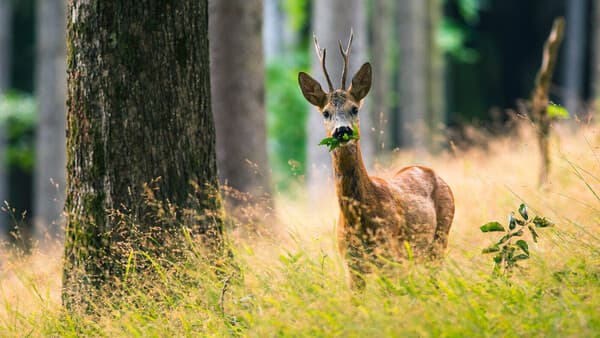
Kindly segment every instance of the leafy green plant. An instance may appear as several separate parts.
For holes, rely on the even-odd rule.
[[[341,145],[343,142],[333,137],[328,137],[323,139],[322,139],[319,144],[320,145],[326,145],[329,149],[329,151],[332,151]],[[353,129],[353,133],[352,135],[344,134],[343,139],[344,142],[346,142],[353,139],[354,140],[359,140],[358,128],[354,127]]]
[[[567,109],[557,104],[551,102],[547,107],[546,109],[546,113],[550,119],[568,119],[570,115]]]
[[[497,274],[509,275],[519,262],[530,257],[529,244],[522,237],[527,230],[531,235],[533,241],[537,243],[538,235],[536,228],[545,228],[553,225],[553,223],[544,217],[536,216],[531,219],[526,204],[521,204],[518,209],[518,213],[510,212],[508,219],[508,227],[506,228],[497,221],[489,222],[480,227],[481,232],[504,232],[503,236],[495,243],[488,247],[482,250],[482,254],[494,254],[494,272]]]

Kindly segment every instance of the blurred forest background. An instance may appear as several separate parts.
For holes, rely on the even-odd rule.
[[[451,146],[464,147],[484,145],[487,138],[511,132],[512,116],[522,112],[533,88],[535,75],[541,63],[542,47],[556,16],[564,16],[566,20],[565,41],[561,49],[551,91],[551,101],[566,107],[574,120],[587,121],[592,118],[600,95],[600,2],[584,0],[263,0],[226,2],[213,0],[209,11],[213,109],[217,130],[217,147],[220,176],[233,188],[253,194],[284,194],[292,196],[303,186],[323,188],[322,181],[331,175],[329,153],[317,144],[324,134],[320,118],[306,103],[297,85],[297,72],[307,71],[323,82],[323,77],[314,52],[312,37],[315,32],[322,46],[328,49],[328,67],[333,78],[338,80],[342,62],[337,49],[337,39],[346,40],[352,27],[355,35],[350,72],[354,73],[363,62],[370,61],[374,69],[374,83],[361,114],[362,141],[367,163],[383,161],[396,149],[414,149],[417,162],[419,152],[435,152]],[[25,238],[45,231],[60,232],[65,172],[65,0],[0,0],[0,159],[0,200],[9,202],[0,220],[1,233],[5,235],[16,226]]]

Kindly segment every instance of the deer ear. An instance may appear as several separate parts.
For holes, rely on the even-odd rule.
[[[320,108],[324,107],[326,103],[327,95],[322,89],[321,85],[313,78],[309,75],[303,72],[299,72],[298,79],[299,85],[303,94],[307,101],[311,103],[311,104]]]
[[[349,89],[349,93],[354,97],[356,101],[362,100],[368,93],[370,89],[372,80],[372,68],[369,62],[363,64],[356,74],[353,77],[351,85]]]

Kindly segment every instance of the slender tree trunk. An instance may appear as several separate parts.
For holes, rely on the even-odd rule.
[[[12,0],[0,0],[0,102],[4,94],[9,87],[10,77],[10,66],[11,62],[10,58],[12,49],[11,32]],[[0,203],[8,199],[7,174],[6,165],[4,160],[0,160]],[[9,226],[7,218],[4,212],[0,212],[0,239],[5,239],[5,236],[8,236]],[[0,125],[0,159],[4,159],[6,147],[5,126]]]
[[[535,124],[537,133],[540,150],[541,163],[539,175],[539,186],[546,184],[549,176],[551,162],[550,157],[550,130],[552,119],[548,114],[547,110],[549,102],[549,93],[553,75],[564,33],[565,22],[564,18],[560,17],[554,20],[553,27],[544,45],[541,65],[536,77],[531,99],[532,107],[531,117]]]
[[[398,14],[397,25],[399,41],[399,67],[398,71],[399,101],[399,116],[395,132],[400,135],[399,139],[402,146],[422,151],[428,148],[433,151],[439,147],[441,130],[444,126],[446,110],[445,79],[445,66],[443,53],[438,46],[436,39],[438,30],[441,23],[443,4],[441,0],[403,0],[398,2]]]
[[[313,4],[312,15],[313,30],[318,38],[320,46],[327,49],[327,69],[336,89],[340,87],[340,82],[343,65],[343,59],[339,52],[338,41],[342,40],[344,45],[347,44],[350,31],[354,29],[354,40],[350,57],[350,67],[348,75],[349,80],[364,62],[368,61],[368,46],[366,16],[366,2],[361,0],[315,0]],[[325,183],[332,178],[331,157],[326,147],[318,146],[319,141],[325,137],[322,116],[313,108],[309,114],[308,131],[308,153],[307,164],[308,184],[310,189],[317,193],[321,192]],[[374,119],[370,111],[371,98],[367,97],[360,113],[361,142],[363,155],[367,166],[372,162],[374,133],[372,129]],[[312,75],[326,88],[326,83],[316,54],[311,43],[312,65]],[[373,65],[374,69],[381,65]]]
[[[565,35],[565,55],[563,71],[564,85],[564,98],[565,106],[571,114],[578,114],[582,113],[583,105],[584,66],[586,39],[586,30],[587,0],[571,0],[565,3],[567,8]]]
[[[425,122],[428,108],[427,100],[428,88],[427,82],[428,76],[428,37],[426,23],[428,19],[427,8],[427,1],[415,0],[403,0],[398,2],[398,24],[400,45],[399,46],[399,83],[400,117],[397,131],[402,135],[401,140],[402,146],[420,150],[424,149],[426,141],[425,135],[427,135]]]
[[[12,0],[0,0],[0,94],[9,88],[10,74],[11,39],[12,5],[11,7]]]
[[[592,79],[592,96],[596,118],[600,118],[600,2],[596,1],[592,3],[593,14],[592,15],[592,61],[591,65]]]
[[[279,5],[281,1],[275,0],[264,0],[263,11],[263,17],[264,21],[263,30],[263,45],[265,61],[268,62],[274,59],[282,54],[284,41],[284,33],[283,14]]]
[[[194,210],[200,214],[190,218],[185,225],[204,240],[210,254],[221,247],[222,216],[217,181],[214,127],[210,103],[210,91],[207,1],[189,0],[168,1],[142,0],[127,2],[90,0],[69,2],[67,26],[68,113],[67,122],[67,195],[65,208],[67,219],[63,284],[63,301],[69,308],[85,306],[98,289],[110,286],[123,275],[129,250],[147,251],[168,255],[172,253],[161,239],[163,232],[176,233],[183,231],[182,216]],[[175,220],[162,218],[161,211],[169,212],[171,204],[178,207]],[[136,227],[118,222],[118,212],[135,222]]]
[[[385,149],[390,149],[392,140],[391,135],[392,128],[390,126],[392,111],[393,89],[393,65],[396,61],[391,59],[393,54],[392,35],[395,1],[389,0],[374,0],[371,21],[373,29],[372,54],[371,58],[374,66],[373,73],[373,85],[371,98],[376,129],[376,151],[381,152]]]
[[[431,150],[436,150],[440,148],[442,140],[441,136],[446,120],[446,101],[445,78],[445,65],[443,52],[437,42],[437,33],[440,27],[443,16],[443,0],[428,0],[427,5],[427,9],[428,17],[426,23],[428,42],[428,75],[427,77],[428,93],[425,99],[428,105],[426,115],[429,141],[426,143]]]
[[[264,88],[264,76],[265,70],[263,58],[262,29],[262,0],[230,1],[211,0],[209,19],[212,99],[217,137],[217,154],[219,175],[224,182],[236,190],[249,195],[251,201],[270,195],[270,171],[267,157]],[[229,198],[233,204],[244,205],[245,201]]]
[[[39,238],[45,235],[62,238],[62,234],[65,180],[66,150],[65,126],[66,122],[66,46],[65,42],[66,24],[66,0],[45,0],[37,2],[37,77],[36,86],[37,90],[39,119],[36,139],[36,154],[34,184],[34,225]]]
[[[11,21],[12,11],[11,0],[0,0],[0,100],[9,86],[10,79],[11,47],[12,43],[11,38]],[[8,199],[7,174],[5,160],[0,161],[0,203]],[[5,213],[0,213],[0,238],[7,238],[9,230],[9,225]],[[0,125],[0,160],[5,157],[6,144],[5,131],[5,126]]]

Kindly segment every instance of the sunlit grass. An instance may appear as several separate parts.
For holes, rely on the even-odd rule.
[[[600,134],[597,128],[587,127],[574,134],[558,129],[552,155],[553,165],[548,187],[537,188],[538,158],[536,141],[525,130],[519,138],[495,140],[486,150],[478,149],[434,156],[395,152],[391,165],[376,165],[377,173],[387,178],[402,166],[415,163],[431,166],[448,182],[454,193],[457,207],[445,263],[440,265],[425,266],[410,262],[391,267],[369,276],[365,293],[357,294],[348,288],[342,261],[337,252],[333,233],[338,211],[332,189],[327,189],[318,197],[289,200],[281,196],[277,200],[278,225],[288,236],[269,238],[245,234],[242,239],[232,234],[239,274],[232,267],[217,279],[202,259],[193,256],[172,271],[146,271],[155,281],[152,288],[147,288],[140,274],[129,275],[123,295],[104,298],[99,317],[73,317],[60,310],[61,253],[59,249],[25,258],[4,255],[0,275],[0,333],[7,336],[205,336],[226,336],[237,335],[264,336],[593,336],[600,332],[600,228]],[[493,277],[491,256],[479,253],[497,237],[479,232],[479,225],[492,220],[506,222],[507,214],[525,201],[533,213],[547,217],[556,223],[555,227],[540,230],[539,244],[530,243],[531,257],[508,279]]]

